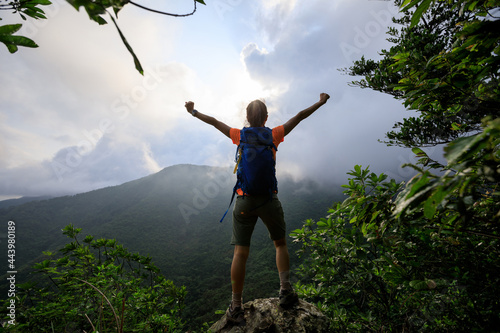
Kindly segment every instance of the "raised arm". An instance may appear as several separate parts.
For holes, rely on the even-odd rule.
[[[329,95],[325,93],[321,93],[320,96],[320,100],[316,103],[309,107],[299,112],[293,117],[284,124],[284,132],[285,136],[293,130],[300,122],[308,117],[324,104],[325,104],[330,97]]]
[[[185,107],[188,113],[208,124],[213,126],[220,131],[225,135],[230,138],[230,127],[224,123],[219,121],[215,118],[204,114],[198,111],[194,110],[194,103],[190,101],[185,103]]]

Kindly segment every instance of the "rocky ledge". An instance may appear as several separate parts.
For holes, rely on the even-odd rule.
[[[243,304],[245,321],[236,326],[228,322],[225,315],[211,327],[209,332],[214,333],[294,333],[329,333],[329,322],[327,317],[314,305],[303,300],[299,300],[298,304],[289,309],[284,309],[280,307],[278,298],[270,298],[266,299],[259,299]]]

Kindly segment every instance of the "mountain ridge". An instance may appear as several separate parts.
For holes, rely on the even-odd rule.
[[[14,206],[22,205],[22,204],[34,201],[48,200],[49,199],[54,198],[54,196],[48,195],[42,195],[40,196],[25,196],[18,198],[1,200],[0,203],[0,209],[4,208],[8,208]]]
[[[231,217],[227,216],[223,223],[218,223],[229,204],[235,181],[231,168],[226,168],[184,164],[167,167],[156,173],[118,185],[78,194],[31,202],[16,206],[0,209],[0,220],[16,222],[16,267],[20,284],[28,279],[31,266],[44,258],[43,251],[54,251],[68,242],[60,230],[69,224],[82,229],[82,236],[90,234],[97,238],[114,238],[130,251],[150,256],[166,277],[178,285],[184,285],[188,288],[187,311],[206,321],[213,319],[213,310],[225,306],[230,292],[229,270],[232,257],[232,247],[229,243],[232,231]],[[331,188],[309,181],[294,181],[288,177],[280,177],[279,182],[279,196],[284,208],[288,232],[301,226],[305,219],[322,217],[333,203],[342,197],[341,188]],[[278,286],[275,269],[274,248],[262,223],[257,223],[252,240],[252,251],[248,266],[249,275],[247,279],[245,293],[249,297],[269,297]],[[6,251],[1,251],[0,260],[6,261]],[[290,244],[292,258],[296,261],[292,244]]]

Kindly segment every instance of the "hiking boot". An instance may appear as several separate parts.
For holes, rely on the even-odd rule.
[[[285,290],[281,290],[279,296],[279,303],[281,307],[286,308],[292,307],[294,305],[298,302],[298,296],[296,292],[292,289],[287,289]]]
[[[228,322],[235,324],[239,324],[244,321],[244,310],[240,307],[236,307],[233,309],[231,304],[228,308],[226,312],[226,317]]]

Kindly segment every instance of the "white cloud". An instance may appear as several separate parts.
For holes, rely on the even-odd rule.
[[[77,12],[64,1],[57,0],[48,20],[23,30],[39,43],[40,49],[21,49],[17,54],[6,56],[0,65],[0,83],[4,90],[1,96],[0,169],[1,195],[9,196],[77,192],[118,184],[147,175],[169,165],[184,163],[228,166],[233,164],[235,146],[219,132],[187,114],[183,103],[193,99],[197,109],[235,127],[243,127],[246,104],[255,99],[265,99],[270,113],[269,126],[282,124],[297,112],[317,101],[320,92],[329,92],[332,97],[328,103],[291,133],[278,151],[279,174],[290,173],[297,177],[314,176],[318,179],[340,179],[356,163],[369,164],[381,170],[387,170],[409,156],[404,152],[397,152],[376,142],[401,117],[399,104],[387,97],[347,87],[348,77],[341,76],[337,69],[349,65],[352,58],[358,58],[363,54],[374,57],[385,42],[385,28],[375,29],[385,23],[388,3],[364,0],[334,1],[295,1],[227,2],[223,12],[215,5],[199,6],[197,13],[188,19],[171,19],[127,6],[119,15],[118,23],[147,71],[143,77],[135,71],[132,60],[113,25],[101,26],[89,20],[85,11]]]
[[[273,44],[280,39],[284,29],[286,29],[290,21],[290,17],[297,5],[297,0],[263,0],[259,3],[261,4],[256,16],[258,25],[266,35],[266,40]]]
[[[16,195],[71,194],[119,184],[159,171],[160,168],[152,156],[149,146],[143,142],[125,143],[114,140],[113,135],[108,135],[101,138],[93,150],[87,151],[81,146],[74,146],[61,149],[52,159],[34,163],[25,164],[21,167],[11,168],[4,168],[0,173],[2,184],[0,195]]]
[[[341,75],[337,69],[351,65],[351,60],[359,58],[364,54],[377,58],[377,52],[385,43],[385,32],[393,9],[386,2],[346,1],[322,1],[302,2],[293,7],[293,11],[287,13],[287,19],[281,22],[279,33],[262,20],[263,29],[275,43],[266,50],[257,43],[248,44],[241,53],[250,76],[265,86],[287,87],[280,94],[268,100],[268,107],[276,113],[270,115],[269,125],[274,126],[285,122],[299,111],[316,102],[321,92],[328,92],[332,96],[328,103],[301,124],[287,137],[278,154],[278,166],[297,177],[313,177],[320,181],[343,182],[346,177],[345,173],[356,164],[369,165],[378,172],[391,172],[396,175],[403,176],[397,168],[401,159],[407,159],[408,153],[404,150],[387,147],[376,140],[384,138],[384,133],[390,130],[394,122],[402,119],[404,107],[390,97],[368,91],[348,87],[347,82],[353,79]],[[351,53],[346,56],[343,45],[353,45]],[[278,33],[280,38],[272,37]]]
[[[185,65],[168,63],[164,57],[171,53],[178,23],[172,20],[168,24],[131,10],[121,12],[118,23],[137,53],[141,56],[146,73],[143,77],[134,69],[132,58],[128,53],[111,21],[106,27],[89,20],[85,11],[78,12],[65,1],[57,1],[46,9],[49,19],[45,21],[28,21],[19,33],[36,40],[40,47],[34,50],[21,48],[19,52],[2,60],[0,82],[5,89],[0,97],[3,107],[1,113],[0,153],[2,157],[2,191],[23,194],[45,190],[59,193],[69,191],[94,188],[100,184],[115,184],[138,177],[158,169],[143,137],[147,135],[171,128],[177,116],[161,97],[170,94],[180,95],[185,84],[179,85],[175,84],[189,75]],[[129,166],[128,171],[112,164],[125,165],[129,156],[118,152],[128,146],[133,146],[137,166]],[[84,168],[95,170],[100,162],[103,173],[110,179],[94,183]],[[60,158],[62,154],[64,159],[60,172],[64,171],[64,184],[53,169],[53,155]],[[33,175],[12,183],[9,179],[22,178],[22,174],[27,172]],[[65,158],[69,151],[78,151],[77,155],[69,155],[69,168]],[[150,57],[142,50],[151,50],[156,57]],[[109,141],[105,146],[100,142],[105,135]],[[109,170],[115,170],[114,174],[103,172]],[[160,59],[158,63],[151,62]]]

